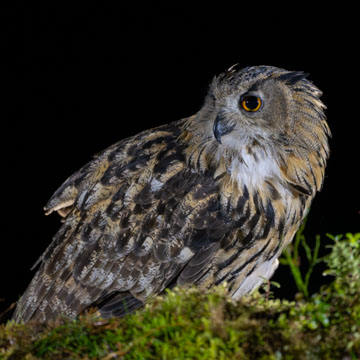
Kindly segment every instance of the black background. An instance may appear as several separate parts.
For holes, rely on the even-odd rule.
[[[317,12],[309,4],[295,9],[264,7],[256,3],[244,3],[237,7],[217,5],[217,8],[195,9],[191,7],[159,7],[155,6],[121,7],[88,0],[83,6],[63,5],[51,8],[44,4],[29,7],[20,2],[11,2],[11,6],[1,9],[0,37],[1,53],[1,172],[2,186],[1,263],[0,310],[5,308],[22,293],[33,275],[29,269],[49,243],[60,225],[58,215],[44,216],[42,208],[55,190],[66,178],[89,160],[92,155],[115,142],[143,130],[191,115],[200,109],[211,78],[237,62],[240,67],[263,64],[308,72],[312,81],[324,92],[322,99],[328,107],[327,114],[333,137],[331,144],[331,157],[323,190],[314,200],[306,231],[309,243],[318,232],[326,243],[325,232],[334,234],[359,231],[358,170],[359,165],[358,92],[354,88],[358,78],[357,43],[355,37],[354,8],[328,8]],[[283,284],[277,295],[291,298],[295,291],[288,269],[279,269],[273,279]],[[320,268],[315,270],[314,291],[322,280]]]

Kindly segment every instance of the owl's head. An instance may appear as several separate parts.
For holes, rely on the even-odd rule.
[[[218,143],[220,148],[230,148],[234,150],[244,146],[250,146],[255,142],[271,148],[276,148],[283,146],[290,146],[317,149],[326,139],[330,133],[325,120],[325,116],[323,111],[325,107],[320,100],[321,91],[306,79],[307,74],[296,71],[290,71],[270,66],[255,66],[236,71],[233,67],[224,73],[214,78],[204,105],[199,114],[202,121],[207,121],[208,133],[212,132],[212,139]]]

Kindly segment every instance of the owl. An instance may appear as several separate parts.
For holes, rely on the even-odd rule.
[[[282,250],[289,244],[302,221],[317,191],[321,190],[329,151],[328,141],[330,132],[324,113],[325,105],[320,101],[321,91],[308,80],[306,73],[269,66],[255,66],[242,69],[232,67],[212,80],[202,108],[194,115],[138,134],[118,142],[96,155],[93,159],[65,181],[45,206],[46,215],[57,211],[62,217],[63,224],[47,249],[34,266],[40,266],[24,294],[18,302],[14,317],[19,323],[34,320],[44,322],[60,315],[74,319],[89,307],[96,307],[102,317],[122,316],[139,308],[151,297],[173,287],[195,285],[204,290],[226,282],[229,294],[234,300],[251,292],[274,273]]]

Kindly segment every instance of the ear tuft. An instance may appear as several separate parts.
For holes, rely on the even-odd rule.
[[[285,82],[290,85],[293,85],[299,81],[306,78],[306,77],[310,75],[301,71],[293,71],[281,75],[277,77],[277,81],[278,80]]]

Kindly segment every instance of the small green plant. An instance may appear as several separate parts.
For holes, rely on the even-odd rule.
[[[326,247],[331,249],[331,251],[324,259],[329,269],[324,272],[324,275],[331,275],[335,277],[337,282],[341,282],[342,285],[347,284],[354,284],[360,280],[360,233],[352,234],[347,232],[345,236],[341,235],[334,236],[327,233],[327,237],[331,239],[334,243]],[[350,291],[354,291],[358,290],[350,286]]]
[[[305,298],[309,299],[309,287],[310,277],[312,273],[315,266],[321,262],[324,261],[324,257],[318,258],[321,241],[320,240],[320,235],[315,236],[315,246],[313,250],[308,246],[304,233],[305,226],[307,217],[304,221],[295,236],[294,240],[284,251],[282,255],[279,260],[282,265],[287,265],[290,269],[296,285],[298,290]],[[301,246],[304,249],[308,263],[308,267],[304,276],[302,273],[300,267],[300,256],[299,254]]]

